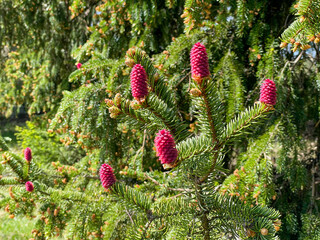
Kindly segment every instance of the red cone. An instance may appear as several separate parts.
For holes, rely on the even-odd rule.
[[[26,191],[31,192],[34,190],[34,187],[32,182],[29,181],[25,183]]]
[[[131,82],[132,96],[138,101],[148,95],[147,79],[147,75],[145,70],[142,65],[138,64],[136,64],[133,68],[130,76]]]
[[[191,50],[190,54],[190,58],[192,77],[193,79],[200,84],[203,78],[211,76],[210,75],[208,59],[208,58],[205,46],[199,42],[195,44]]]
[[[156,137],[155,140],[155,144],[157,155],[162,164],[170,164],[174,163],[177,158],[178,154],[174,140],[172,136],[169,131],[168,131],[164,129],[158,132]]]
[[[32,157],[32,153],[30,148],[28,146],[24,151],[24,157],[27,162],[31,162]]]
[[[100,170],[100,179],[102,183],[102,186],[107,189],[111,187],[116,181],[115,174],[114,176],[113,169],[107,164],[102,164]]]
[[[261,86],[260,91],[260,97],[259,101],[265,103],[266,105],[270,105],[274,106],[276,103],[276,90],[277,92],[276,86],[274,82],[275,81],[269,80],[271,79],[266,79]]]

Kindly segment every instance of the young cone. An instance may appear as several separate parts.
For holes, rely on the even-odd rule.
[[[24,151],[24,157],[27,162],[31,162],[32,156],[32,152],[30,148],[28,146]]]
[[[113,169],[107,164],[102,164],[100,170],[100,179],[103,187],[107,189],[111,187],[116,181],[115,174],[114,176]]]
[[[264,103],[268,106],[274,106],[276,103],[276,92],[277,90],[274,81],[270,80],[271,79],[266,79],[261,86],[260,91],[260,97],[259,101]]]
[[[171,168],[173,163],[174,163],[177,158],[178,154],[174,140],[172,136],[169,131],[168,131],[164,129],[158,132],[154,142],[155,142],[156,152],[159,159],[163,165],[164,168]]]
[[[209,68],[208,58],[205,46],[199,42],[192,47],[190,54],[190,60],[191,66],[192,78],[199,84],[201,84],[203,78],[209,77],[210,73]]]
[[[80,69],[82,65],[83,64],[79,63],[76,65],[78,70],[79,69]]]
[[[25,183],[26,191],[31,192],[34,190],[34,187],[32,182],[29,181]]]
[[[138,101],[140,101],[144,99],[148,94],[147,79],[147,75],[145,70],[142,65],[138,64],[136,64],[132,69],[130,76],[131,82],[132,96]]]

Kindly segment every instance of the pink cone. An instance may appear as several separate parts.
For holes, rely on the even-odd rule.
[[[32,156],[32,152],[30,148],[28,146],[24,151],[24,157],[27,162],[31,162]]]
[[[32,192],[34,189],[33,183],[30,181],[29,181],[25,183],[26,190],[29,192]]]
[[[147,75],[145,70],[142,65],[138,64],[136,64],[132,69],[130,77],[131,81],[132,96],[139,101],[141,99],[148,95],[147,79]]]
[[[172,136],[169,131],[168,131],[164,129],[158,132],[154,142],[155,142],[156,152],[158,157],[161,162],[161,164],[170,164],[174,163],[177,158],[178,154],[178,152],[176,148],[175,142]]]
[[[199,42],[192,47],[190,54],[190,60],[191,66],[192,78],[199,83],[201,82],[202,78],[209,77],[210,75],[209,67],[208,58],[205,46]]]
[[[100,179],[102,183],[102,186],[107,189],[111,187],[116,181],[115,174],[114,176],[113,169],[107,164],[102,164],[100,170]]]
[[[80,69],[82,65],[83,64],[79,63],[76,65],[78,70],[79,69]]]
[[[276,90],[277,92],[276,86],[274,82],[275,81],[269,80],[271,79],[266,79],[261,86],[260,91],[260,97],[259,101],[265,103],[265,104],[274,106],[276,103]]]

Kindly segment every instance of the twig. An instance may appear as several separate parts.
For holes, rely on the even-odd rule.
[[[133,220],[128,210],[127,209],[126,207],[125,210],[130,219],[132,223],[132,224],[136,226],[136,225]]]

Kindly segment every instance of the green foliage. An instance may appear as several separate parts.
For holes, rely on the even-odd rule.
[[[309,42],[313,42],[318,43],[320,39],[319,32],[320,32],[319,15],[318,13],[320,9],[320,2],[316,0],[299,0],[294,6],[296,14],[296,18],[286,30],[282,33],[281,37],[282,41],[287,43],[291,42],[292,44],[295,43],[294,52],[300,45],[302,50],[308,49],[306,46],[310,47]]]
[[[18,154],[13,153],[7,138],[0,137],[1,164],[0,169],[0,189],[10,195],[0,193],[0,207],[12,215],[39,216],[33,233],[34,239],[51,239],[55,237],[83,239],[236,239],[318,239],[316,228],[319,203],[318,196],[319,117],[319,48],[316,43],[319,31],[319,1],[301,0],[296,5],[298,19],[291,19],[293,1],[242,0],[206,1],[195,0],[141,1],[124,0],[118,1],[0,1],[0,44],[2,48],[0,62],[0,113],[8,117],[26,110],[32,120],[18,129],[17,137],[21,146],[32,148],[33,158],[30,165]],[[164,171],[153,149],[155,133],[162,129],[169,129],[174,137],[179,155],[175,163]],[[198,84],[191,79],[189,52],[195,42],[202,42],[207,48],[211,76]],[[149,94],[143,102],[132,99],[129,74],[133,65],[139,63],[146,69]],[[277,105],[273,108],[257,101],[259,88],[264,78],[273,79],[277,86]],[[99,169],[102,163],[111,164],[118,182],[109,190],[103,189],[99,180]],[[280,40],[290,43],[292,37],[301,49],[306,50],[311,39],[314,52],[304,51],[297,56],[287,48],[279,49],[279,35],[283,32]],[[31,193],[25,191],[24,183],[31,180],[36,189]],[[197,90],[201,93],[195,96],[191,90]],[[76,71],[75,63],[83,63]],[[292,24],[284,31],[288,23]],[[282,226],[279,220],[281,212]]]

